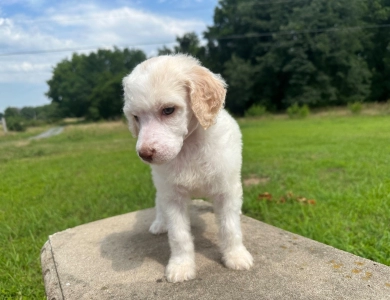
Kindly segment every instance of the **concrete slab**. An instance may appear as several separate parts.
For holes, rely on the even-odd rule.
[[[196,250],[197,278],[191,281],[176,284],[168,283],[164,277],[164,268],[168,261],[169,251],[167,235],[154,236],[147,231],[154,217],[154,209],[143,210],[94,222],[63,231],[52,235],[42,249],[41,260],[46,291],[48,299],[225,299],[375,299],[390,299],[390,267],[338,250],[334,248],[271,226],[242,215],[242,222],[245,244],[254,257],[256,266],[249,271],[236,271],[225,268],[220,261],[221,257],[218,251],[216,236],[217,229],[211,205],[202,201],[194,201],[191,210],[192,231],[194,236]]]

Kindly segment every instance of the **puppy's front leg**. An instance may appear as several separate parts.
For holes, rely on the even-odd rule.
[[[167,231],[167,226],[165,213],[161,197],[157,196],[155,201],[156,217],[149,229],[149,231],[153,234],[159,234],[166,233]]]
[[[253,259],[251,255],[243,245],[240,221],[240,216],[242,201],[242,190],[241,186],[237,186],[237,189],[225,194],[216,196],[214,199],[214,208],[219,225],[219,239],[223,263],[229,268],[239,270],[249,269],[253,264]]]
[[[166,277],[169,282],[181,282],[195,278],[196,272],[195,268],[193,239],[190,230],[190,221],[188,211],[188,203],[191,199],[180,199],[170,198],[174,200],[170,200],[166,201],[165,205],[168,229],[168,235],[171,252],[171,256],[168,264],[166,268]]]

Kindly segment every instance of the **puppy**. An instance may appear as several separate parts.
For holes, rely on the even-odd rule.
[[[156,217],[149,230],[153,235],[168,232],[171,255],[165,273],[168,282],[181,282],[195,278],[196,272],[194,257],[194,244],[190,229],[190,221],[187,207],[192,197],[206,197],[213,200],[214,209],[219,225],[219,244],[223,262],[227,268],[239,270],[249,269],[253,264],[253,258],[243,244],[240,223],[240,214],[242,203],[241,169],[242,155],[241,133],[236,122],[223,108],[226,91],[226,85],[223,79],[201,66],[198,60],[189,56],[179,54],[167,56],[161,56],[149,59],[140,64],[127,76],[123,79],[125,102],[123,110],[128,120],[129,128],[135,138],[137,136],[136,150],[140,158],[151,166],[153,182],[156,188]]]

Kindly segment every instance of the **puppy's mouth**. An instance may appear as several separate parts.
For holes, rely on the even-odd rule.
[[[161,165],[169,162],[176,158],[179,153],[181,152],[182,148],[182,143],[175,145],[175,147],[168,147],[165,145],[161,147],[157,147],[154,145],[148,146],[150,145],[142,144],[136,148],[138,155],[142,161],[148,164]]]
[[[163,165],[163,164],[168,162],[169,161],[164,161],[156,160],[152,158],[141,158],[142,162],[143,162],[150,165]]]
[[[145,155],[145,153],[138,152],[138,156],[140,157],[142,161],[148,164],[161,165],[171,160],[168,159],[162,159],[159,157],[154,153],[150,155]]]
[[[150,164],[153,163],[153,158],[142,158],[141,156],[141,159],[142,161]]]

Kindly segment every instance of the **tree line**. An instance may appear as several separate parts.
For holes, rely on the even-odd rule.
[[[54,122],[60,119],[68,117],[75,118],[84,118],[95,121],[101,119],[115,119],[121,117],[123,102],[122,79],[126,75],[138,64],[146,59],[145,53],[140,50],[133,50],[127,49],[121,50],[116,48],[113,50],[100,50],[87,55],[74,53],[70,59],[65,59],[60,62],[54,67],[52,78],[47,82],[49,89],[46,95],[51,101],[51,104],[38,107],[24,107],[21,109],[13,107],[8,107],[4,112],[4,116],[7,121],[7,127],[11,130],[22,131],[28,126],[40,125],[43,122],[47,123]]]
[[[172,48],[164,47],[158,49],[158,54],[187,53],[197,57],[204,65],[225,78],[229,86],[226,102],[226,106],[234,115],[242,115],[251,108],[258,105],[271,112],[283,111],[294,105],[305,105],[313,107],[344,105],[366,101],[387,101],[390,97],[390,0],[302,0],[280,1],[220,0],[214,12],[213,24],[203,33],[204,42],[194,33],[187,33],[177,38],[177,45]],[[123,93],[121,85],[121,79],[138,64],[147,58],[145,53],[140,50],[120,49],[102,50],[89,54],[75,54],[69,59],[65,59],[55,66],[52,77],[48,82],[49,89],[46,94],[55,107],[57,115],[63,117],[85,117],[92,120],[118,118],[121,114]]]
[[[58,104],[52,102],[51,104],[34,107],[25,107],[21,108],[11,107],[6,108],[3,114],[0,112],[0,118],[5,117],[6,121],[6,125],[9,130],[14,131],[23,131],[29,126],[36,126],[48,123],[56,122],[63,117],[60,112]]]
[[[390,63],[390,0],[328,0],[260,1],[222,0],[214,11],[214,24],[203,33],[207,43],[202,47],[194,34],[188,34],[178,39],[179,45],[173,51],[184,49],[200,58],[204,64],[222,75],[228,82],[227,106],[234,114],[242,114],[252,106],[257,104],[265,107],[271,111],[282,111],[295,104],[317,107],[339,105],[368,101],[387,101],[390,97],[390,83],[389,79]],[[170,52],[169,48],[161,52]]]

